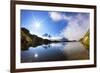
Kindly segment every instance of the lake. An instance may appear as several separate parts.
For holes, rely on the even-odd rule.
[[[46,45],[42,45],[35,47],[29,47],[28,50],[21,50],[21,62],[24,63],[37,62],[41,62],[56,61],[65,61],[69,60],[67,61],[72,60],[84,60],[89,59],[89,50],[85,48],[83,44],[79,42],[61,42],[59,43],[53,43]]]

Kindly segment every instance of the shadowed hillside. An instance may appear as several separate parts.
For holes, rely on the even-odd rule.
[[[30,46],[35,47],[42,44],[47,44],[51,42],[51,41],[47,39],[43,39],[35,35],[31,35],[27,29],[23,28],[21,28],[21,49],[23,50],[28,49],[26,48]]]

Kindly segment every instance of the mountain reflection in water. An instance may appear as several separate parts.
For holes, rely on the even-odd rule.
[[[84,45],[79,42],[62,42],[58,43],[53,43],[46,45],[42,45],[35,47],[30,47],[26,50],[21,50],[21,61],[22,63],[35,62],[40,62],[55,61],[63,61],[67,60],[65,61],[70,60],[84,60],[89,59],[89,50],[87,50],[84,46]]]

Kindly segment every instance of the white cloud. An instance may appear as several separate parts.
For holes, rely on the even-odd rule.
[[[63,19],[62,14],[58,12],[49,12],[49,14],[52,20],[55,21],[59,21]]]
[[[68,16],[62,13],[58,12],[49,12],[49,14],[52,20],[55,21],[66,20],[66,22],[68,22],[67,26],[65,26],[65,28],[61,31],[61,35],[62,35],[70,40],[78,40],[83,37],[88,30],[89,28],[89,23],[90,25],[89,20],[89,14],[87,14],[79,13],[75,15],[71,15],[69,16],[68,14]]]
[[[49,12],[49,14],[50,18],[54,21],[66,20],[70,20],[71,18],[71,16],[67,16],[62,13],[58,12]]]
[[[61,33],[63,35],[70,40],[78,40],[83,37],[88,30],[89,28],[89,16],[86,14],[78,14],[74,16],[72,16],[72,17],[68,22],[68,26],[65,27]]]

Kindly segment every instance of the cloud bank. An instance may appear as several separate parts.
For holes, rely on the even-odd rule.
[[[89,29],[89,25],[90,23],[89,18],[89,14],[87,13],[79,13],[72,15],[74,14],[70,15],[66,15],[62,13],[58,12],[49,12],[49,15],[52,20],[57,22],[58,21],[63,20],[67,20],[65,21],[69,23],[65,26],[65,28],[61,31],[60,35],[62,35],[70,40],[78,40],[84,36],[85,34]]]

